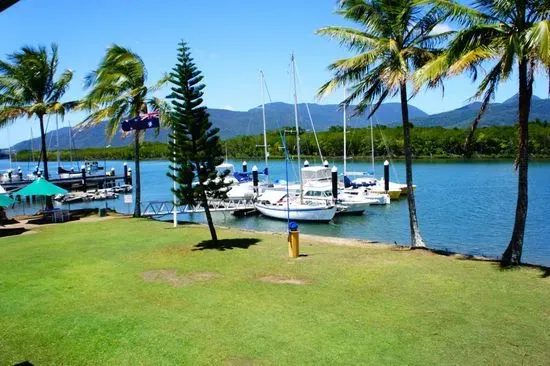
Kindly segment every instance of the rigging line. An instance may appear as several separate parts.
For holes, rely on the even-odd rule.
[[[270,94],[267,83],[265,76],[264,74],[264,78],[263,81],[264,87],[268,97],[270,103],[273,103],[273,101]],[[280,126],[279,120],[277,119],[275,119],[276,128],[278,129],[282,128]]]
[[[308,103],[306,101],[305,103],[306,109],[308,114],[314,135],[315,140],[318,148],[319,155],[321,160],[321,164],[325,163],[324,162],[323,156],[318,139],[313,121],[309,107]],[[302,91],[302,85],[299,73],[297,66],[296,65],[295,69],[298,81],[298,84],[300,88],[300,91]]]
[[[373,115],[375,119],[376,123],[376,126],[379,127],[379,131],[384,144],[386,148],[387,156],[391,164],[390,165],[395,176],[398,182],[400,182],[400,179],[398,174],[396,170],[391,157],[393,153],[383,133],[376,115]]]

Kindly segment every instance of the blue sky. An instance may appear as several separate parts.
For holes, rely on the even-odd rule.
[[[326,25],[341,25],[345,22],[335,14],[336,0],[299,0],[258,1],[246,0],[229,1],[167,0],[148,2],[137,0],[96,0],[92,1],[56,0],[23,0],[0,15],[0,58],[24,46],[55,43],[59,44],[61,69],[69,68],[75,71],[73,82],[66,96],[66,101],[83,97],[82,80],[85,74],[96,67],[106,48],[113,42],[128,47],[142,56],[147,66],[151,83],[159,79],[163,73],[168,72],[175,62],[177,43],[182,39],[187,40],[198,67],[205,75],[206,91],[205,99],[207,107],[247,110],[261,103],[258,69],[263,69],[273,101],[292,102],[289,66],[291,53],[295,52],[300,80],[299,102],[317,102],[314,97],[316,89],[331,77],[326,66],[331,62],[348,54],[338,43],[315,35],[315,30]],[[431,114],[453,109],[465,105],[475,88],[465,76],[446,81],[444,97],[440,91],[423,91],[412,100],[412,104]],[[30,137],[30,127],[32,123],[34,136],[38,136],[38,125],[36,121],[23,120],[9,127],[10,140],[12,144]],[[502,101],[516,93],[517,83],[511,80],[499,88],[496,101]],[[542,74],[535,86],[535,95],[547,98],[548,79]],[[82,122],[83,114],[68,114],[63,126]],[[342,99],[341,91],[319,102],[336,103]],[[7,130],[0,131],[0,146],[8,146]],[[52,119],[49,130],[56,126]]]

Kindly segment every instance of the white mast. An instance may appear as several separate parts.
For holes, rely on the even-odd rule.
[[[266,124],[265,103],[265,84],[264,75],[262,70],[260,70],[261,80],[261,84],[262,106],[263,128],[264,150],[264,152],[266,169],[268,169],[268,158],[269,157],[267,141],[266,128]],[[269,170],[268,171],[267,178],[267,182],[269,185]]]
[[[293,79],[294,93],[294,103],[295,125],[296,132],[297,154],[298,170],[299,174],[300,188],[300,203],[303,204],[303,184],[301,171],[302,165],[301,167],[300,148],[300,140],[299,131],[298,118],[297,99],[296,82],[296,78],[295,61],[293,53],[291,59]]]
[[[56,113],[56,136],[57,154],[57,161],[58,169],[60,166],[60,157],[59,142],[58,125],[58,116]]]
[[[375,176],[375,170],[374,153],[374,149],[373,132],[372,115],[370,119],[371,135],[371,152],[372,168],[373,176]]]
[[[343,168],[344,166],[343,171],[344,177],[346,177],[347,169],[347,118],[346,114],[347,104],[345,103],[346,95],[346,90],[344,87],[344,97],[343,118],[343,135],[344,148],[343,152],[344,154],[343,159],[344,157]]]
[[[10,171],[12,168],[12,153],[11,146],[10,135],[9,133],[10,127],[7,127],[7,133],[8,145],[9,161]]]
[[[72,129],[70,121],[68,122],[69,128],[69,145],[70,159],[70,163],[71,163],[70,167],[72,167],[73,163],[72,148],[73,150],[73,142]]]
[[[31,137],[30,141],[31,153],[31,159],[34,164],[35,159],[34,161],[34,156],[33,139],[33,135],[32,128],[31,126],[30,133]]]

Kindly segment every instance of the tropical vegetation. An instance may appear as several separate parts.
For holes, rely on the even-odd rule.
[[[360,100],[356,110],[360,113],[368,111],[370,118],[388,97],[400,95],[403,129],[403,146],[406,164],[406,180],[407,184],[411,239],[411,245],[416,248],[425,246],[419,230],[413,186],[412,163],[408,101],[411,95],[408,90],[414,72],[441,53],[441,46],[452,32],[443,32],[439,33],[433,30],[448,18],[450,13],[437,6],[429,5],[423,0],[381,0],[377,1],[357,0],[341,0],[339,4],[338,14],[359,25],[360,29],[338,26],[326,27],[318,30],[317,33],[337,40],[356,54],[348,58],[335,61],[328,67],[334,74],[333,79],[323,85],[318,91],[321,96],[328,94],[338,87],[349,88],[351,93],[341,104],[345,106],[356,100]]]
[[[462,152],[463,144],[469,132],[468,129],[433,127],[427,128],[414,126],[411,130],[411,150],[415,159],[464,159]],[[472,145],[473,159],[515,159],[518,143],[518,133],[517,126],[481,126]],[[401,127],[390,128],[383,126],[377,126],[374,131],[374,149],[376,158],[404,158],[403,139],[403,132]],[[78,160],[132,160],[134,155],[134,147],[123,146],[119,147],[78,149],[73,151],[61,150],[60,155],[63,161]],[[262,135],[246,135],[222,141],[222,146],[230,159],[263,159],[263,150],[256,146],[264,143]],[[550,159],[550,123],[541,120],[531,122],[529,128],[529,154],[532,159]],[[370,128],[347,128],[348,154],[354,159],[370,159],[371,149]],[[324,156],[337,159],[343,157],[343,132],[341,126],[333,126],[328,131],[316,132]],[[142,142],[140,149],[140,159],[172,159],[172,153],[167,147],[167,143],[153,142]],[[275,130],[267,132],[267,141],[270,148],[270,159],[284,159],[284,154],[279,131]],[[312,132],[304,132],[301,136],[301,153],[308,158],[318,158],[318,150]],[[33,160],[29,150],[16,152],[16,159],[22,165]],[[289,153],[295,155],[295,137],[290,133],[287,137]],[[55,159],[55,152],[49,152],[49,159]],[[34,152],[34,161],[38,158],[38,153]]]
[[[76,102],[62,102],[61,100],[68,88],[74,73],[68,69],[58,74],[58,67],[59,61],[57,44],[52,44],[49,50],[45,46],[33,47],[24,46],[18,51],[8,55],[6,61],[0,59],[0,127],[4,127],[18,119],[23,118],[31,119],[36,117],[39,123],[41,136],[41,157],[44,169],[44,177],[49,180],[48,160],[45,130],[45,116],[62,116],[75,106]]]
[[[172,178],[177,185],[173,190],[180,203],[197,207],[200,201],[205,213],[213,244],[217,244],[217,237],[208,202],[209,198],[224,198],[224,191],[220,189],[226,187],[224,180],[226,173],[219,176],[216,167],[222,163],[224,159],[218,134],[219,128],[213,128],[208,115],[206,107],[202,106],[205,85],[202,83],[203,77],[193,61],[190,50],[183,40],[178,47],[177,63],[170,74],[170,80],[172,93],[168,97],[172,105],[171,120],[172,134],[169,141],[170,150],[173,154],[174,163],[168,176]]]
[[[473,72],[474,80],[477,76],[476,69],[490,64],[490,69],[483,78],[474,97],[483,99],[478,117],[474,120],[470,133],[466,141],[466,152],[468,152],[480,117],[484,112],[489,102],[494,96],[498,86],[512,77],[513,71],[517,69],[519,98],[518,119],[519,132],[518,137],[519,141],[516,158],[516,166],[518,170],[518,194],[514,227],[511,239],[502,257],[503,266],[520,264],[528,203],[529,118],[533,84],[539,70],[550,70],[550,3],[546,0],[503,0],[497,1],[477,0],[473,2],[474,9],[453,3],[453,10],[461,13],[468,24],[466,28],[459,31],[448,47],[444,55],[424,66],[417,78],[422,81],[437,82],[443,77],[459,74],[466,71]],[[438,1],[445,6],[449,1]]]
[[[147,80],[147,72],[144,62],[138,55],[127,48],[117,45],[112,45],[107,50],[97,69],[86,75],[85,86],[90,89],[79,105],[79,108],[92,112],[83,123],[89,125],[97,124],[103,121],[107,120],[106,135],[111,138],[116,134],[123,120],[135,117],[150,111],[159,111],[161,120],[164,120],[164,102],[153,95],[166,80],[165,78],[150,86],[146,84]],[[135,217],[141,217],[141,189],[140,166],[140,147],[143,131],[134,129],[134,159],[135,165],[134,178],[135,201],[134,212]]]

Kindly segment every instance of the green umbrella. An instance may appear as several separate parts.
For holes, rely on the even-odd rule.
[[[51,196],[59,194],[64,194],[68,193],[68,191],[53,184],[49,182],[43,178],[38,178],[32,183],[23,188],[16,192],[17,195],[26,196]]]
[[[2,195],[0,195],[0,207],[7,207],[15,202],[13,199],[8,196]]]

